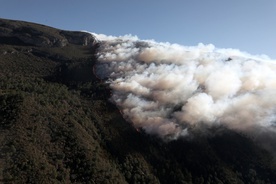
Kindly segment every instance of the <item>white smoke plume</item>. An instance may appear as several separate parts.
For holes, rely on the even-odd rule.
[[[268,130],[275,133],[276,121],[276,62],[265,56],[255,56],[233,49],[218,49],[211,45],[201,45],[190,47],[167,43],[160,43],[150,40],[141,40],[130,35],[119,37],[115,37],[95,34],[101,42],[98,54],[97,76],[107,79],[113,92],[111,97],[120,109],[126,119],[133,123],[136,128],[142,128],[145,132],[163,137],[175,138],[188,135],[190,129],[200,127],[222,126],[233,130],[245,132],[252,132]]]

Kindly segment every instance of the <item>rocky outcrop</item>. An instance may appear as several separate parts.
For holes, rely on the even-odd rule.
[[[65,31],[56,29],[42,25],[31,23],[19,21],[0,19],[0,38],[6,38],[4,39],[0,39],[0,43],[5,44],[22,45],[26,45],[43,47],[47,46],[48,47],[63,47],[69,44],[81,45],[88,46],[93,46],[95,43],[95,38],[91,34],[83,32],[77,31]]]
[[[85,32],[73,31],[61,31],[60,34],[64,36],[67,40],[69,43],[78,45],[91,46],[95,44],[95,38],[90,34]]]

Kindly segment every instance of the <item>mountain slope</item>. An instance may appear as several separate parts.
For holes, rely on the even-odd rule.
[[[110,90],[107,84],[97,78],[93,72],[93,67],[97,61],[95,55],[99,44],[92,35],[87,33],[66,31],[32,23],[0,19],[0,164],[0,181],[4,183],[230,183],[276,183],[276,168],[272,156],[247,137],[221,128],[213,128],[210,132],[219,132],[212,136],[199,136],[167,142],[146,134],[133,128],[130,123],[125,121],[116,107],[109,102]]]

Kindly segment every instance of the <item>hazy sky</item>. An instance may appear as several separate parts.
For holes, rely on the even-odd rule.
[[[276,60],[276,0],[138,0],[51,0],[0,0],[0,17],[5,18],[29,21],[49,25],[58,28],[72,30],[85,30],[93,32],[116,36],[128,34],[136,35],[142,39],[153,39],[157,41],[176,43],[189,46],[201,43],[207,44],[211,43],[220,48],[234,48],[254,54],[265,54]]]

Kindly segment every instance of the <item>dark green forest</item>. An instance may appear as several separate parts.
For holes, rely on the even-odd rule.
[[[276,161],[269,152],[265,150],[245,135],[220,127],[214,127],[209,131],[219,132],[211,136],[197,135],[196,131],[193,137],[169,141],[165,141],[157,137],[147,134],[132,127],[130,122],[125,121],[116,106],[109,101],[111,91],[106,83],[95,76],[92,70],[97,61],[95,55],[100,42],[97,42],[93,36],[87,33],[61,30],[42,25],[19,21],[0,19],[0,183],[89,183],[93,184],[108,183],[133,183],[148,184],[152,183],[187,184],[244,184],[271,184],[276,183]]]

